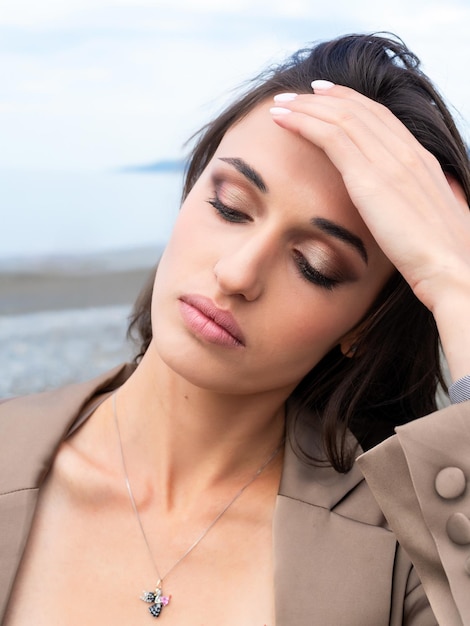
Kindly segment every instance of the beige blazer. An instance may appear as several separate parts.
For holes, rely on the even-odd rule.
[[[360,457],[358,462],[376,498],[398,539],[414,563],[439,624],[447,626],[470,625],[470,402],[463,402],[396,428],[397,434]]]
[[[345,476],[329,468],[311,467],[301,462],[287,443],[283,470],[273,521],[273,544],[275,568],[276,626],[429,626],[437,624],[414,568],[385,519],[357,465]],[[57,448],[70,431],[81,423],[77,419],[91,399],[120,385],[132,372],[132,366],[122,366],[88,383],[73,385],[54,391],[7,401],[0,405],[0,624],[4,615],[32,522],[39,489],[53,461]],[[461,585],[464,554],[461,547],[446,551],[449,541],[444,536],[437,552],[434,531],[440,540],[442,529],[437,522],[432,528],[415,495],[405,497],[401,491],[402,484],[413,494],[414,469],[410,470],[401,447],[401,440],[393,440],[361,457],[360,462],[404,546],[415,560],[432,599],[435,612],[442,626],[459,626],[470,623],[469,586],[470,577],[464,578],[465,590]],[[456,415],[467,421],[467,436],[470,406],[465,410],[447,409],[439,414],[456,418],[456,429],[464,426]],[[319,437],[313,427],[303,426],[302,436],[314,450]],[[433,511],[439,496],[434,495],[423,505]],[[447,576],[447,566],[458,563],[460,570],[456,574]],[[421,471],[419,456],[416,463],[420,477],[428,470]],[[443,463],[431,463],[433,472]],[[468,508],[470,494],[466,494],[465,503]],[[452,503],[444,500],[444,507],[452,507]],[[465,470],[470,476],[470,466],[467,461]],[[428,535],[423,540],[423,526]]]

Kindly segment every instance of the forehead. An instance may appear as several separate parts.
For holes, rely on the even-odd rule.
[[[339,174],[322,150],[302,137],[280,127],[274,122],[270,113],[270,109],[273,104],[273,100],[268,100],[257,105],[244,117],[227,130],[219,146],[224,148],[229,147],[249,151],[254,155],[263,151],[270,151],[275,148],[276,152],[269,152],[273,162],[277,152],[281,153],[286,163],[292,162],[292,166],[298,169],[300,162],[305,163],[305,170],[309,171],[309,163],[314,160],[316,165],[322,164],[323,169],[330,171],[331,175],[340,178]]]
[[[389,272],[392,266],[377,244],[350,198],[340,173],[321,149],[301,136],[280,127],[273,120],[269,110],[274,103],[270,100],[258,105],[248,114],[227,131],[207,169],[207,174],[221,163],[220,158],[241,158],[261,176],[268,189],[265,200],[278,210],[300,224],[318,217],[328,219],[349,230],[364,241],[368,252],[370,261],[369,268],[386,267]]]
[[[328,210],[331,219],[337,219],[341,222],[360,226],[361,231],[367,230],[349,196],[340,174],[322,150],[304,138],[278,126],[273,120],[269,110],[273,103],[269,100],[260,104],[228,130],[221,142],[213,158],[213,163],[222,158],[242,158],[261,175],[266,184],[273,199],[278,197],[292,205],[301,206],[312,213],[311,217]]]

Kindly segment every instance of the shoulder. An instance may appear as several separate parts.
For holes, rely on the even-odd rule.
[[[8,399],[0,403],[0,494],[22,489],[30,489],[40,485],[51,464],[55,453],[86,404],[97,394],[105,392],[113,384],[117,385],[131,374],[132,366],[123,365],[116,368],[90,381],[83,383],[69,385],[59,389],[38,394]]]
[[[470,622],[470,598],[468,591],[470,576],[470,462],[470,402],[464,402],[441,410],[398,428],[396,435],[360,457],[358,462],[373,493],[398,539],[412,559],[438,619],[442,624],[457,624]]]

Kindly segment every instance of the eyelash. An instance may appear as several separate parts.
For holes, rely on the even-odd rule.
[[[253,220],[250,217],[244,213],[236,210],[224,204],[220,199],[216,192],[213,197],[208,200],[209,204],[213,206],[219,215],[225,220],[229,222],[236,223],[242,223]]]
[[[301,253],[295,250],[294,255],[297,267],[301,276],[310,282],[323,288],[331,291],[334,287],[338,285],[340,280],[329,277],[312,267]]]
[[[305,258],[299,251],[295,250],[294,253],[295,262],[300,275],[304,279],[327,290],[331,290],[341,281],[328,277],[311,266]],[[242,223],[253,220],[249,216],[226,205],[222,202],[216,192],[213,197],[208,200],[208,202],[224,220],[233,223]]]

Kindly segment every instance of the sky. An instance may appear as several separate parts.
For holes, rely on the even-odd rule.
[[[351,32],[395,31],[423,61],[423,67],[461,115],[460,126],[469,139],[470,85],[467,74],[470,63],[470,0],[395,0],[389,3],[372,0],[231,0],[0,0],[0,171],[98,171],[182,157],[184,141],[230,98],[234,88],[266,66],[309,42]]]

